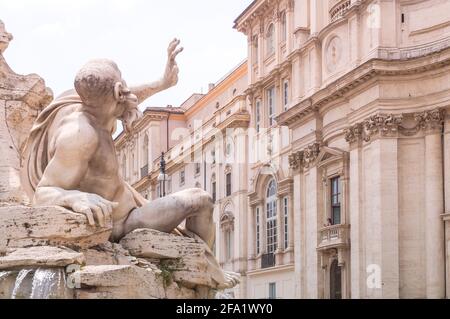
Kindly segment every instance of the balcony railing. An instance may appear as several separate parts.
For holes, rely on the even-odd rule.
[[[331,4],[330,8],[330,16],[331,22],[332,22],[342,17],[347,11],[350,7],[351,4],[351,0],[331,0],[330,3]]]
[[[148,164],[144,166],[141,169],[141,178],[143,178],[147,176],[148,176],[149,171],[149,167]]]
[[[274,267],[276,263],[275,254],[271,253],[267,253],[269,254],[263,254],[261,257],[261,267],[262,269],[267,268]]]
[[[323,228],[319,230],[319,236],[318,241],[319,245],[318,248],[319,250],[326,249],[348,246],[349,242],[349,225],[334,225],[332,226],[328,226]]]

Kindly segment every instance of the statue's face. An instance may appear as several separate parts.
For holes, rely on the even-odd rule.
[[[13,37],[10,33],[6,32],[5,26],[4,26],[3,22],[0,21],[0,54],[2,54],[7,48],[9,44],[9,43],[13,38]]]
[[[136,109],[138,106],[138,100],[136,96],[131,91],[124,80],[121,80],[121,82],[116,84],[114,95],[117,102],[117,106],[116,113],[118,117],[122,117],[124,113],[130,110]]]
[[[122,80],[122,84],[118,87],[114,88],[119,91],[115,93],[116,98],[118,102],[117,107],[117,117],[121,120],[126,131],[130,131],[132,127],[134,122],[140,118],[142,114],[138,107],[138,100],[136,96],[131,91],[128,87],[125,81]]]

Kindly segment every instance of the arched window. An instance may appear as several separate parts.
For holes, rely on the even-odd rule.
[[[234,217],[229,204],[225,209],[225,211],[220,220],[220,226],[222,231],[223,239],[223,261],[226,262],[232,261],[234,252],[233,253],[234,237]]]
[[[286,13],[284,10],[281,14],[281,20],[280,18],[281,24],[281,39],[283,42],[286,41],[287,37],[287,28]]]
[[[274,25],[272,24],[270,24],[267,30],[266,39],[266,54],[267,56],[272,55],[275,51],[274,29]]]
[[[225,169],[225,187],[226,185],[225,191],[225,195],[226,197],[231,196],[232,192],[232,177],[231,166],[227,165],[227,166]]]
[[[267,242],[267,253],[274,253],[277,248],[277,193],[276,184],[273,178],[269,183],[267,188],[266,195],[266,219],[267,239],[266,244]]]
[[[256,34],[254,37],[253,35],[252,42],[253,50],[252,55],[253,63],[257,63],[259,59],[258,58],[259,52],[258,41],[258,37]]]

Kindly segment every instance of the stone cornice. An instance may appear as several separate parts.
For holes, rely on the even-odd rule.
[[[285,125],[290,126],[300,121],[307,115],[319,109],[325,105],[344,96],[356,88],[380,76],[397,76],[417,74],[441,68],[450,64],[450,48],[441,52],[432,54],[422,57],[409,60],[391,60],[373,59],[368,61],[349,72],[334,82],[315,93],[310,97],[301,101],[296,105],[279,115],[276,119],[279,125]]]
[[[445,109],[435,109],[427,111],[414,113],[392,114],[376,114],[361,122],[355,124],[344,130],[344,133],[346,141],[351,144],[361,142],[370,142],[372,138],[391,137],[396,137],[400,135],[407,136],[412,136],[423,130],[425,133],[434,132],[438,132],[442,129],[445,117]]]

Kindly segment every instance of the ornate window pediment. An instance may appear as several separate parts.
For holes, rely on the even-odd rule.
[[[220,219],[220,226],[222,230],[227,231],[233,231],[234,229],[234,217],[233,213],[229,211],[225,211],[222,215]]]
[[[344,151],[326,146],[323,146],[318,156],[317,155],[316,164],[318,168],[320,168],[328,165],[333,162],[340,161],[344,161],[346,158],[348,153]]]
[[[342,160],[346,157],[347,152],[334,148],[323,145],[317,142],[308,146],[303,150],[292,153],[289,157],[289,164],[292,169],[307,169],[316,166],[321,167],[335,161]]]

